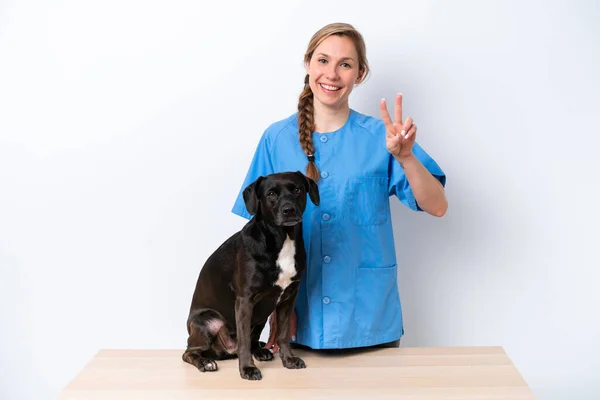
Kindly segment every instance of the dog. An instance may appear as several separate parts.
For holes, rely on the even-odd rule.
[[[243,190],[243,197],[247,210],[253,217],[242,229],[231,236],[209,256],[199,274],[193,296],[187,321],[188,343],[181,359],[204,372],[218,370],[216,360],[239,357],[239,373],[243,379],[254,380],[262,379],[261,371],[255,365],[253,357],[260,361],[271,361],[274,357],[273,353],[259,344],[259,337],[271,313],[276,310],[278,331],[277,342],[283,366],[290,369],[306,368],[305,361],[293,354],[289,340],[289,319],[294,307],[300,282],[306,270],[306,256],[302,233],[302,218],[307,202],[307,194],[314,205],[318,206],[320,202],[318,185],[311,179],[298,171],[277,173],[259,177]]]

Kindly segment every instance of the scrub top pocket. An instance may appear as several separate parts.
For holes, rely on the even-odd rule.
[[[385,331],[393,326],[397,325],[397,319],[401,318],[401,308],[398,290],[397,269],[397,264],[392,266],[363,268],[357,268],[356,282],[354,287],[355,293],[355,307],[354,318],[358,327],[366,331]]]
[[[356,177],[350,178],[348,189],[348,193],[350,208],[349,206],[350,217],[355,224],[360,226],[379,225],[384,223],[388,220],[389,208],[388,180],[387,176],[367,176],[363,177]]]

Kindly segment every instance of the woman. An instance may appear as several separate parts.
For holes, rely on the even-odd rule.
[[[384,345],[398,346],[404,332],[397,280],[397,269],[389,202],[389,197],[394,194],[407,206],[416,211],[424,211],[437,217],[446,213],[447,203],[444,192],[445,174],[432,158],[415,142],[417,128],[411,117],[402,120],[402,95],[396,97],[394,120],[389,116],[385,100],[381,100],[381,119],[364,115],[350,108],[348,99],[354,87],[365,79],[369,72],[364,41],[360,33],[349,24],[335,23],[323,27],[312,37],[305,55],[306,77],[298,105],[298,112],[269,126],[261,137],[246,177],[232,211],[246,218],[250,218],[243,201],[242,190],[259,176],[282,171],[306,171],[306,175],[318,182],[321,201],[317,208],[309,202],[303,218],[304,238],[307,254],[307,271],[300,287],[296,303],[292,339],[298,344],[315,349],[336,349]],[[275,318],[271,318],[271,333],[267,347],[275,345]]]

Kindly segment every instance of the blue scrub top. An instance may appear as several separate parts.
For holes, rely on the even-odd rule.
[[[326,133],[313,133],[315,160],[321,175],[318,183],[320,194],[320,205],[316,208],[307,197],[307,207],[303,218],[304,238],[307,256],[307,270],[299,290],[295,309],[298,321],[296,342],[317,349],[371,346],[400,339],[404,332],[397,276],[397,265],[390,209],[389,196],[394,195],[409,208],[421,212],[402,169],[386,147],[386,130],[382,120],[359,113],[351,109],[347,123],[337,131]],[[260,176],[286,171],[306,171],[307,159],[298,140],[297,113],[274,123],[267,128],[260,140],[248,171],[232,210],[236,214],[249,219],[242,195],[243,189]],[[412,151],[425,167],[445,185],[446,176],[437,164],[416,142]]]

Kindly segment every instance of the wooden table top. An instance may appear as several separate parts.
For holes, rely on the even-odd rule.
[[[294,350],[307,364],[307,369],[289,370],[284,368],[278,354],[273,361],[255,363],[264,377],[259,381],[248,381],[240,378],[237,359],[218,361],[219,371],[202,373],[181,360],[182,350],[100,350],[59,395],[59,400],[135,400],[280,399],[337,399],[472,400],[526,400],[536,399],[502,347],[449,347],[444,348],[389,348],[355,351],[348,354],[335,354],[312,351]]]

